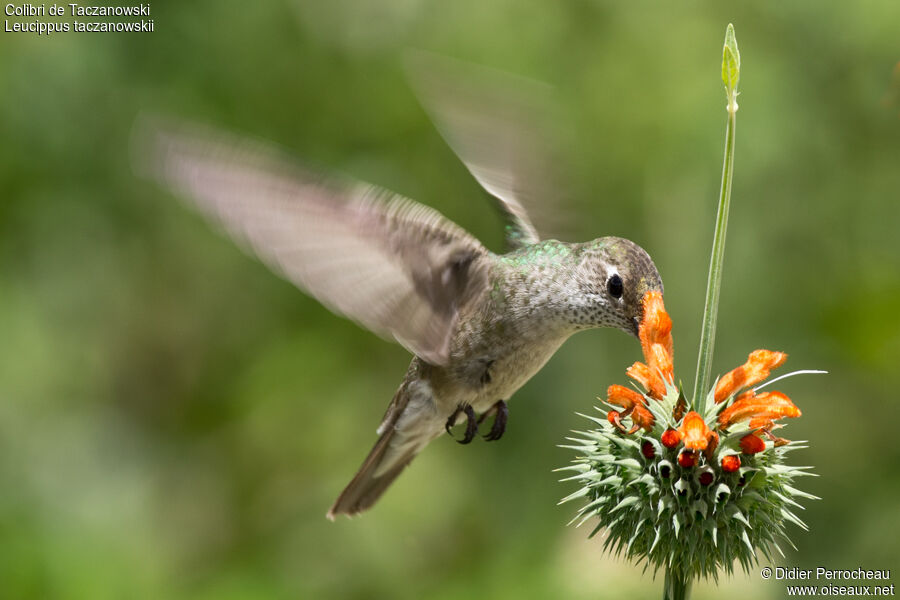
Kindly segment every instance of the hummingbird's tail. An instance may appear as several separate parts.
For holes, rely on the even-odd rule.
[[[351,516],[361,513],[371,507],[411,461],[415,457],[415,453],[411,453],[397,461],[386,470],[379,469],[382,463],[391,438],[394,432],[390,430],[382,435],[369,454],[358,472],[341,493],[327,514],[327,518],[334,520],[337,515],[344,514]]]
[[[328,519],[333,520],[340,514],[351,516],[361,513],[372,506],[425,445],[443,432],[439,422],[432,419],[434,412],[430,386],[424,381],[405,381],[395,395],[378,430],[380,437],[364,461],[356,475],[341,493],[327,514]]]

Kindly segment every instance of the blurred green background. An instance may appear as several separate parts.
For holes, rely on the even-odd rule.
[[[900,3],[893,1],[711,3],[368,0],[154,2],[154,34],[0,34],[0,579],[4,598],[603,598],[659,596],[662,581],[600,551],[601,542],[565,525],[575,509],[555,502],[573,489],[550,471],[574,457],[558,445],[610,383],[624,383],[624,369],[641,355],[635,342],[620,332],[605,330],[576,335],[514,399],[503,442],[462,447],[445,437],[431,444],[370,514],[328,523],[324,514],[374,442],[374,430],[408,363],[408,353],[338,318],[248,257],[170,195],[132,174],[128,154],[130,129],[141,110],[166,113],[277,142],[303,159],[371,181],[432,205],[498,250],[501,228],[484,195],[431,126],[403,77],[403,50],[423,48],[549,82],[557,88],[564,117],[564,156],[580,240],[612,234],[633,238],[653,255],[665,280],[667,306],[675,321],[676,371],[692,382],[726,122],[719,64],[725,25],[734,21],[743,59],[735,181],[714,372],[729,370],[759,346],[790,352],[789,368],[826,368],[830,375],[789,379],[780,386],[804,410],[784,434],[811,442],[794,460],[813,465],[820,476],[800,483],[821,498],[802,513],[812,531],[793,530],[797,548],[780,566],[900,568],[900,418],[896,390],[900,382],[900,78]],[[784,597],[784,586],[753,574],[724,581],[719,590],[734,598]],[[698,583],[696,598],[720,597],[712,583]]]

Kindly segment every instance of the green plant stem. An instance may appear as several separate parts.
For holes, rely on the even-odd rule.
[[[667,568],[665,576],[665,580],[663,600],[686,600],[689,598],[692,586],[692,579],[687,578],[680,573]]]
[[[692,404],[695,409],[706,415],[706,401],[709,390],[712,368],[712,362],[723,266],[725,242],[730,204],[734,156],[737,103],[737,83],[740,65],[736,42],[734,38],[733,28],[730,24],[726,36],[726,43],[723,61],[723,77],[726,87],[728,117],[726,127],[725,151],[720,194],[708,278],[696,374],[694,383]]]
[[[730,203],[735,131],[735,113],[730,112],[727,124],[725,158],[723,168],[721,195],[717,214],[712,254],[710,262],[697,368],[694,386],[694,399],[693,406],[699,406],[704,415],[707,407],[699,403],[704,401],[709,390],[721,283],[725,241]]]

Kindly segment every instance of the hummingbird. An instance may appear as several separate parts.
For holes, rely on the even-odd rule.
[[[534,174],[533,163],[517,159],[527,145],[521,128],[507,127],[503,117],[487,117],[458,99],[448,103],[449,94],[432,80],[423,87],[437,108],[430,114],[447,142],[494,201],[505,221],[506,252],[497,254],[434,209],[373,185],[327,177],[303,168],[274,148],[183,123],[146,118],[136,127],[136,168],[182,197],[277,272],[332,310],[387,338],[393,338],[414,355],[377,431],[378,439],[357,472],[326,514],[331,521],[341,514],[352,516],[369,509],[426,445],[458,424],[466,424],[460,443],[471,443],[485,419],[492,419],[484,440],[495,441],[503,437],[509,414],[507,400],[545,364],[568,337],[579,331],[607,326],[638,336],[644,294],[664,288],[659,273],[645,249],[622,237],[603,237],[579,244],[541,238],[524,207],[534,196],[522,182]]]

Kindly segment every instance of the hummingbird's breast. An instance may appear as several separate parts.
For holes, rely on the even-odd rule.
[[[485,411],[499,400],[507,400],[539,370],[543,367],[566,339],[579,328],[568,315],[568,298],[577,293],[567,261],[568,253],[554,246],[554,251],[542,254],[537,261],[524,257],[498,257],[491,271],[491,287],[478,301],[461,313],[458,327],[451,347],[449,364],[433,373],[432,384],[440,411],[453,411],[459,403],[471,404],[476,411]]]

